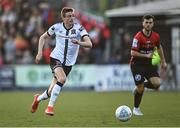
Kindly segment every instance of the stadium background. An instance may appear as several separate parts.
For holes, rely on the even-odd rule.
[[[99,1],[95,0],[58,0],[54,1],[42,0],[33,1],[29,0],[0,0],[0,100],[1,104],[0,111],[0,126],[26,126],[80,126],[107,126],[111,127],[122,126],[179,126],[180,112],[178,108],[179,104],[180,74],[180,34],[179,19],[180,1],[176,0],[108,0]],[[80,49],[78,60],[70,75],[62,93],[57,102],[58,109],[55,118],[49,119],[44,117],[43,112],[46,104],[43,104],[36,116],[29,113],[29,107],[32,101],[34,93],[40,93],[43,89],[48,87],[52,76],[50,69],[48,65],[49,61],[49,55],[51,50],[54,46],[54,38],[50,39],[44,47],[43,58],[40,65],[35,65],[34,60],[37,50],[39,36],[47,30],[49,26],[60,21],[59,17],[60,9],[65,6],[75,7],[77,20],[86,28],[89,33],[93,43],[93,47],[91,50],[83,48]],[[168,63],[168,69],[166,73],[160,72],[163,82],[159,92],[154,93],[148,89],[144,97],[143,108],[146,114],[142,119],[143,123],[139,125],[139,119],[133,116],[132,120],[125,124],[116,120],[114,116],[115,109],[120,105],[125,104],[132,108],[133,104],[133,97],[130,91],[134,88],[134,84],[128,63],[129,63],[131,43],[134,34],[141,29],[141,16],[146,13],[150,13],[156,16],[155,30],[159,32],[161,36],[164,50]]]

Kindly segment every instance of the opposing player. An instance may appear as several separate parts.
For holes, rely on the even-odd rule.
[[[34,96],[34,100],[31,107],[31,111],[32,113],[36,112],[37,109],[40,102],[40,101],[45,100],[49,98],[49,102],[45,112],[48,115],[54,115],[54,105],[57,98],[60,93],[61,89],[63,86],[69,73],[70,73],[72,67],[75,63],[78,55],[79,47],[82,46],[87,48],[91,48],[93,46],[92,45],[91,41],[87,32],[79,23],[75,23],[74,20],[74,9],[69,7],[65,7],[61,10],[61,14],[62,22],[52,25],[48,30],[48,31],[41,35],[40,39],[39,40],[38,52],[35,60],[37,64],[38,63],[42,57],[42,54],[44,43],[46,43],[46,39],[52,37],[50,36],[55,36],[56,44],[55,48],[53,50],[50,55],[50,66],[54,75],[54,78],[53,78],[49,88],[43,93],[41,95],[37,94]]]
[[[161,60],[161,67],[164,71],[167,67],[167,64],[165,59],[162,47],[160,43],[160,38],[159,34],[153,31],[152,30],[152,29],[154,25],[154,16],[150,15],[144,15],[142,19],[142,24],[143,28],[141,32],[140,30],[134,37],[131,50],[131,59],[130,63],[131,69],[136,86],[135,90],[134,91],[134,103],[133,114],[138,116],[142,116],[143,114],[140,110],[140,105],[144,90],[144,88],[157,89],[160,87],[161,82],[160,77],[158,73],[158,69],[157,66],[152,65],[152,58],[154,49],[157,48],[157,50],[160,56]],[[147,80],[147,82],[144,81]]]

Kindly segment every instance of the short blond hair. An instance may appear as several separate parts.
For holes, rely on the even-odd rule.
[[[64,18],[66,13],[70,12],[74,12],[74,8],[68,7],[63,7],[61,11],[61,18]]]

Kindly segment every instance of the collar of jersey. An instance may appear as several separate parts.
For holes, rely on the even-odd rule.
[[[145,35],[142,29],[141,31],[142,33],[145,37],[150,38],[152,33],[152,30],[149,36]]]
[[[68,30],[65,26],[63,22],[63,27],[68,31],[73,28],[74,24],[72,26],[72,28],[71,26]]]

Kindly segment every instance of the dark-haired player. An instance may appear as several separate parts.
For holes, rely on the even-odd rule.
[[[140,110],[140,105],[144,90],[144,88],[157,89],[159,88],[161,83],[160,76],[159,77],[157,66],[153,66],[152,63],[152,57],[154,49],[157,48],[157,50],[160,56],[161,60],[161,66],[164,71],[167,67],[167,64],[165,59],[162,47],[160,43],[160,37],[158,33],[153,31],[152,30],[152,29],[154,25],[154,16],[150,15],[144,15],[142,19],[142,23],[143,29],[137,33],[134,37],[131,50],[131,62],[130,60],[131,72],[132,72],[136,87],[134,91],[134,103],[133,114],[138,116],[142,116],[143,114]],[[147,82],[144,81],[147,80]]]

